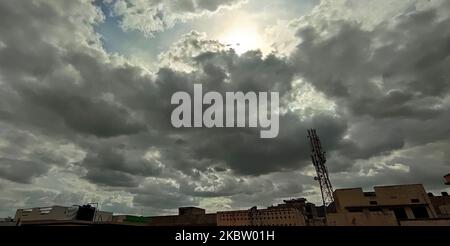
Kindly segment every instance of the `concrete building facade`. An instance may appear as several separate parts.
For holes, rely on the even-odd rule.
[[[77,215],[78,207],[74,206],[73,207],[57,206],[50,207],[40,207],[24,209],[17,209],[14,220],[17,221],[35,221],[56,220],[75,220]]]
[[[330,226],[398,226],[399,224],[396,218],[394,213],[392,211],[380,212],[376,212],[366,211],[364,212],[353,212],[331,213],[327,214],[327,225]]]
[[[304,217],[300,210],[295,208],[287,207],[272,207],[265,209],[258,209],[254,207],[248,210],[226,211],[222,211],[217,213],[217,225],[220,226],[305,226],[306,222]]]
[[[435,196],[431,193],[428,193],[429,198],[436,212],[438,218],[450,218],[450,197],[448,193],[447,192],[443,192],[442,191],[441,196]]]
[[[100,223],[111,222],[113,219],[113,212],[99,211],[92,207],[92,215],[89,219],[81,218],[84,217],[79,215],[83,215],[86,210],[87,206],[73,206],[69,207],[63,206],[52,206],[50,207],[40,207],[24,209],[18,209],[13,220],[20,224],[29,223],[37,223],[45,221],[47,222],[64,221],[90,221],[96,223]]]
[[[335,204],[337,213],[353,213],[376,212],[381,212],[388,216],[390,212],[393,212],[396,219],[399,220],[436,218],[437,216],[436,212],[422,184],[413,184],[411,185],[399,185],[374,187],[374,192],[363,192],[362,188],[343,189],[339,189],[334,192]]]

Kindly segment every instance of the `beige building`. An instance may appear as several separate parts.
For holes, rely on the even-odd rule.
[[[77,214],[78,208],[77,206],[70,207],[58,206],[54,206],[50,207],[40,207],[25,209],[17,209],[14,220],[23,222],[26,221],[33,221],[56,220],[75,220]]]
[[[327,225],[330,226],[399,226],[398,222],[393,212],[392,211],[380,212],[374,212],[367,211],[363,212],[353,212],[331,213],[327,214]]]
[[[217,212],[217,225],[220,226],[247,226],[252,225],[252,222],[249,210],[237,210],[235,211],[221,211]]]
[[[220,226],[302,226],[306,225],[304,216],[298,209],[286,207],[272,207],[265,209],[258,209],[254,207],[248,210],[228,211],[217,212],[217,225]]]
[[[422,184],[413,184],[411,185],[404,185],[384,186],[374,187],[374,192],[363,192],[362,188],[343,189],[339,189],[334,192],[335,204],[337,213],[360,213],[377,212],[384,215],[378,215],[372,214],[367,216],[375,216],[382,217],[387,220],[392,212],[397,220],[418,219],[423,219],[436,218],[437,216],[436,212]]]

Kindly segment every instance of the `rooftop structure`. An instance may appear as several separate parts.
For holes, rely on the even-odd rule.
[[[398,220],[407,219],[437,218],[436,212],[422,184],[412,184],[410,185],[404,185],[382,186],[374,187],[374,192],[363,192],[362,188],[341,189],[337,189],[334,193],[336,209],[338,213],[359,212],[387,212],[392,211]]]
[[[63,206],[39,207],[24,209],[18,209],[13,220],[20,224],[26,224],[39,223],[45,221],[50,222],[75,221],[94,222],[92,223],[107,222],[112,221],[113,212],[97,211],[95,207],[91,207],[90,205],[85,205],[83,206],[73,206],[69,207]]]

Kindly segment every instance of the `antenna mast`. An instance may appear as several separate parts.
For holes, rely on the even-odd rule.
[[[324,211],[326,215],[326,210],[329,205],[334,202],[333,193],[333,189],[329,177],[327,169],[325,165],[326,161],[325,151],[323,151],[319,137],[318,137],[315,129],[308,129],[308,137],[310,142],[311,150],[311,158],[316,171],[317,175],[314,179],[319,182],[324,207]]]

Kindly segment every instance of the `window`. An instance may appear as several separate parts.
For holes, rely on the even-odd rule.
[[[393,211],[395,215],[398,220],[402,219],[406,219],[408,218],[406,213],[404,209],[405,208],[396,208],[394,209],[393,210]]]
[[[349,207],[348,212],[352,213],[353,212],[363,212],[363,210],[359,208],[350,208]]]
[[[429,215],[427,210],[426,207],[414,207],[412,208],[411,208],[414,215],[416,219],[420,219],[429,218]]]
[[[374,192],[364,192],[364,196],[367,197],[375,197],[376,195],[376,193]]]
[[[380,208],[369,208],[369,211],[374,212],[382,212],[382,209]]]
[[[40,215],[48,214],[52,211],[52,207],[48,207],[46,208],[42,208],[38,209],[40,210]]]
[[[421,201],[418,199],[411,199],[411,202],[414,203],[418,203]]]
[[[377,205],[378,204],[377,201],[370,201],[369,204],[372,205]]]

